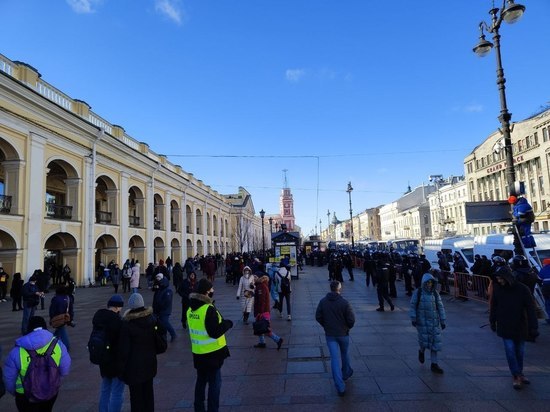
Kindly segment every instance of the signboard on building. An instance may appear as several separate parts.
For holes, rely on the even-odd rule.
[[[508,201],[485,201],[481,202],[466,202],[465,204],[466,224],[491,223],[496,223],[501,222],[506,223],[511,222],[512,218],[511,211],[511,207]]]

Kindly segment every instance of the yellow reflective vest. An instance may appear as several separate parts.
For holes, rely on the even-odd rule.
[[[21,347],[19,348],[21,369],[16,380],[16,393],[24,394],[23,381],[26,375],[28,368],[30,364],[31,358],[28,352],[25,348]],[[57,342],[51,354],[51,356],[57,366],[59,367],[62,353],[61,348]],[[36,350],[37,354],[42,354],[46,352],[50,344],[55,337],[42,347]]]
[[[187,312],[187,318],[192,347],[192,353],[197,354],[205,354],[214,352],[226,346],[226,342],[225,335],[223,335],[217,339],[210,337],[207,332],[205,326],[205,321],[206,313],[209,307],[213,307],[215,309],[213,305],[209,304],[205,304],[194,311],[189,308]],[[216,310],[220,324],[222,321],[221,314]]]

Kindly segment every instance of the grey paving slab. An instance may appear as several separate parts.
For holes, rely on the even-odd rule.
[[[226,335],[231,354],[222,369],[221,411],[316,411],[490,411],[548,411],[550,402],[550,326],[540,323],[541,335],[536,344],[526,345],[525,371],[533,383],[520,391],[513,390],[501,340],[488,329],[486,304],[471,301],[461,302],[448,297],[444,298],[449,327],[443,332],[443,351],[439,354],[440,364],[445,370],[443,377],[431,374],[428,358],[423,366],[418,363],[416,330],[411,326],[408,317],[409,298],[404,295],[402,281],[397,284],[399,297],[395,299],[396,311],[376,313],[377,302],[375,289],[365,287],[363,272],[356,271],[356,282],[344,282],[344,296],[352,303],[357,317],[356,324],[350,335],[350,355],[355,374],[347,383],[346,397],[338,397],[331,377],[330,360],[322,328],[315,322],[314,315],[318,301],[327,293],[326,267],[306,267],[299,280],[293,282],[292,322],[273,314],[272,327],[286,341],[278,352],[275,343],[267,338],[267,349],[252,348],[257,341],[249,325],[244,325],[240,317],[240,302],[235,301],[235,287],[217,279],[215,285],[216,303],[223,315],[235,321],[235,327]],[[97,411],[98,394],[100,381],[98,368],[88,362],[86,347],[94,312],[105,305],[113,290],[109,287],[76,289],[76,327],[69,330],[73,363],[69,377],[65,379],[54,410],[80,412]],[[179,323],[181,312],[179,301],[175,301],[172,322],[177,330],[178,338],[158,360],[158,372],[154,385],[157,411],[192,411],[195,375],[188,334]],[[1,344],[5,358],[19,332],[22,312],[12,312],[10,303],[0,303]],[[15,411],[13,397],[8,395],[0,400],[0,411]],[[152,292],[141,289],[146,304],[152,304]],[[129,393],[126,389],[123,412],[129,411]],[[37,314],[46,316],[47,310],[39,310]]]

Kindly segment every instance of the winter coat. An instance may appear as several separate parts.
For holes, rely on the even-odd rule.
[[[72,321],[74,318],[74,311],[73,300],[67,295],[61,294],[57,294],[52,298],[49,310],[50,321],[54,317],[58,315],[62,314],[66,312],[68,306],[68,312]]]
[[[490,309],[490,321],[491,325],[496,325],[496,331],[498,336],[505,339],[528,340],[529,332],[538,330],[538,323],[536,315],[534,299],[527,286],[515,280],[510,276],[506,285],[502,286],[497,282],[493,282],[493,292]]]
[[[120,268],[118,267],[114,267],[110,272],[111,281],[113,285],[117,285],[120,284],[122,272]]]
[[[101,376],[110,378],[119,376],[117,368],[116,359],[118,355],[120,332],[122,325],[122,320],[119,314],[107,309],[100,309],[95,314],[92,321],[93,327],[102,329],[105,331],[106,339],[110,347],[110,353],[113,355],[103,363],[99,364]]]
[[[52,333],[44,329],[39,329],[20,337],[15,342],[15,346],[10,352],[4,364],[4,383],[8,392],[15,395],[15,388],[17,379],[21,369],[20,352],[21,347],[27,350],[36,350],[41,348],[49,342],[54,337]],[[59,369],[61,376],[65,376],[69,373],[71,362],[70,356],[64,344],[58,339],[58,344],[61,349],[61,355]]]
[[[324,328],[326,336],[334,337],[349,336],[349,330],[354,327],[355,320],[355,316],[351,306],[347,300],[342,297],[339,293],[333,292],[329,292],[319,303],[317,307],[315,316],[318,323]]]
[[[254,309],[254,316],[257,316],[261,314],[270,313],[270,295],[268,286],[269,276],[263,276],[257,280],[255,284]]]
[[[409,315],[411,320],[417,324],[418,340],[420,348],[438,351],[442,350],[441,333],[441,325],[446,323],[446,315],[440,295],[436,292],[437,281],[431,274],[427,273],[422,276],[421,288],[417,289],[411,298]],[[431,279],[433,283],[431,290],[427,287],[426,282]]]
[[[214,306],[209,306],[206,312],[205,319],[205,328],[207,333],[211,338],[216,339],[220,338],[228,330],[233,326],[232,320],[225,320]],[[217,369],[221,368],[225,359],[230,356],[228,347],[224,346],[216,351],[204,354],[197,354],[193,353],[194,369]],[[213,304],[212,299],[205,295],[197,293],[191,293],[190,298],[190,306],[188,313],[195,311],[204,305]]]
[[[13,278],[10,290],[10,297],[17,299],[21,296],[22,296],[22,292],[24,281],[21,279],[17,279]]]
[[[170,287],[169,280],[163,277],[159,283],[159,288],[155,291],[153,299],[153,310],[154,314],[158,316],[165,315],[170,315],[172,311],[173,292]]]
[[[140,268],[138,265],[134,265],[131,269],[130,288],[137,288],[139,287],[140,273]]]
[[[24,307],[28,307],[28,308],[37,306],[39,304],[40,300],[39,296],[35,294],[40,291],[37,285],[30,282],[24,284],[22,291],[23,301]]]
[[[254,305],[254,279],[252,275],[248,275],[244,274],[240,279],[237,291],[236,296],[241,299],[241,306],[242,312],[250,313]],[[249,296],[250,297],[245,297],[245,291]]]
[[[179,262],[176,262],[176,263],[173,268],[172,272],[173,280],[173,284],[175,288],[178,288],[179,286],[182,282],[184,278],[183,273],[183,269]]]
[[[156,319],[153,315],[152,308],[141,308],[127,311],[124,315],[120,332],[119,345],[117,357],[117,372],[122,381],[128,385],[133,385],[143,383],[151,380],[157,375],[157,363],[155,339],[155,329]]]

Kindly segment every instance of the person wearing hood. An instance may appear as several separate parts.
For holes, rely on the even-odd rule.
[[[100,391],[99,412],[120,412],[122,407],[124,395],[124,383],[119,379],[116,365],[116,361],[118,353],[120,333],[122,322],[120,313],[124,304],[124,301],[121,295],[115,294],[107,301],[107,308],[99,309],[94,315],[92,322],[93,328],[103,330],[105,334],[105,340],[110,347],[109,354],[99,365],[100,374],[102,378]]]
[[[330,354],[332,376],[339,396],[344,396],[346,387],[345,381],[353,375],[353,370],[350,364],[349,353],[349,332],[353,327],[355,323],[355,316],[352,308],[349,302],[341,296],[342,286],[339,281],[333,280],[330,284],[330,291],[325,297],[320,300],[316,310],[316,321],[324,328],[326,341]]]
[[[145,306],[142,294],[134,293],[128,299],[128,309],[123,316],[120,334],[116,364],[119,378],[129,387],[131,407],[132,412],[140,411],[147,412],[154,412],[154,399],[153,380],[157,373],[157,360],[155,338],[156,319],[153,314],[152,308]]]
[[[243,275],[240,279],[236,295],[237,300],[241,299],[241,304],[243,315],[243,324],[248,325],[249,314],[254,306],[254,280],[251,269],[248,265],[243,268]]]
[[[495,281],[490,306],[490,321],[491,329],[502,339],[509,368],[513,378],[513,389],[520,390],[523,384],[530,384],[530,380],[523,375],[523,365],[525,341],[534,341],[539,334],[534,300],[527,286],[516,280],[508,267],[502,266],[494,274]]]
[[[269,278],[266,274],[256,279],[255,283],[254,308],[254,315],[256,320],[264,319],[270,322],[270,303]],[[278,336],[270,329],[268,335],[277,345],[277,350],[280,350],[283,342],[283,338]],[[259,343],[253,346],[256,348],[266,348],[266,345],[264,336],[263,334],[259,336]]]
[[[15,346],[10,352],[4,364],[4,381],[7,391],[15,396],[15,402],[18,411],[52,411],[55,402],[57,398],[57,394],[48,400],[37,402],[31,402],[30,398],[31,394],[25,393],[23,383],[30,361],[29,350],[34,350],[40,353],[46,352],[50,344],[55,338],[52,333],[47,330],[46,320],[39,316],[32,316],[28,322],[28,328],[25,335],[22,336],[15,341]],[[62,377],[67,376],[70,370],[71,358],[64,344],[59,339],[51,352],[51,356],[59,369],[59,372]]]
[[[438,364],[437,352],[442,350],[441,332],[446,326],[446,316],[444,307],[440,296],[436,289],[437,282],[433,275],[429,273],[425,273],[422,278],[421,287],[416,290],[411,298],[409,315],[413,326],[417,328],[419,345],[418,358],[420,363],[424,363],[425,357],[424,353],[426,349],[430,349],[431,359],[431,371],[435,373],[442,374],[443,370]]]
[[[190,294],[190,306],[187,312],[187,320],[189,327],[194,366],[197,371],[194,396],[194,411],[205,411],[205,395],[206,387],[208,383],[208,412],[215,412],[219,411],[219,400],[221,388],[221,368],[226,358],[230,356],[226,341],[225,334],[233,325],[232,321],[224,318],[214,305],[212,299],[214,292],[213,284],[203,277],[198,283],[196,292]]]
[[[170,287],[169,280],[160,273],[155,276],[155,279],[158,284],[158,288],[155,289],[153,300],[153,313],[156,315],[160,322],[169,333],[171,337],[171,343],[176,339],[176,334],[174,329],[170,322],[169,318],[172,312],[173,292]]]

